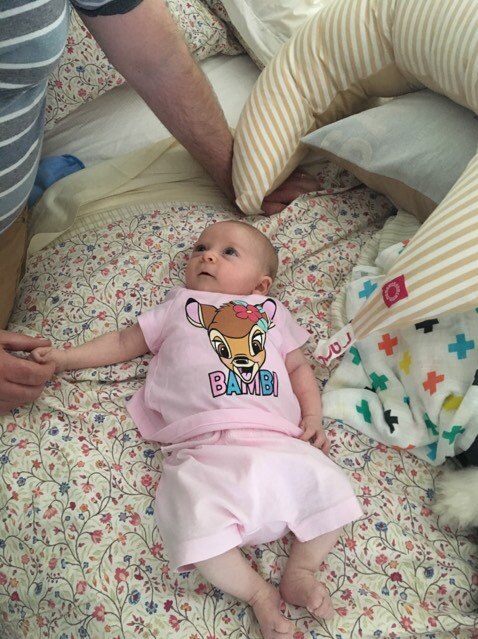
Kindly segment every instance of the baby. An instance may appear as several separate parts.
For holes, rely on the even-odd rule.
[[[292,639],[295,626],[280,613],[281,600],[306,608],[313,614],[326,619],[334,614],[327,588],[314,577],[340,535],[342,526],[363,514],[346,476],[328,457],[329,443],[323,429],[320,394],[313,373],[300,348],[310,335],[296,323],[283,305],[267,296],[279,265],[274,248],[263,234],[245,222],[229,221],[212,224],[201,233],[186,268],[186,287],[170,291],[165,302],[139,317],[137,324],[68,350],[37,348],[32,355],[37,362],[55,361],[56,372],[121,362],[149,352],[153,353],[145,384],[130,400],[127,407],[143,437],[166,444],[163,472],[156,496],[157,521],[173,570],[185,570],[195,566],[213,585],[252,605],[265,639]],[[278,592],[255,571],[239,550],[242,545],[266,543],[279,538],[291,530],[296,535]]]

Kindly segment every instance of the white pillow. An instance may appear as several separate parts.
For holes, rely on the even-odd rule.
[[[324,156],[353,173],[368,186],[388,196],[393,203],[423,221],[445,197],[475,154],[478,146],[478,117],[471,111],[443,96],[428,90],[423,90],[397,97],[380,106],[342,119],[322,127],[302,138],[303,143],[321,150]]]
[[[265,66],[285,41],[289,39],[305,20],[313,15],[321,8],[334,0],[221,0],[230,20],[247,46],[258,60]]]

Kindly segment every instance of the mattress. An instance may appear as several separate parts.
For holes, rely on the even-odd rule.
[[[196,571],[173,574],[154,517],[154,491],[161,477],[162,454],[159,446],[143,440],[125,410],[125,400],[143,384],[149,360],[146,356],[123,364],[54,376],[39,401],[0,419],[1,502],[3,525],[0,541],[0,617],[4,635],[10,639],[160,637],[164,639],[261,638],[260,631],[249,607],[208,584]],[[432,509],[436,469],[408,452],[387,447],[331,418],[325,423],[332,443],[331,458],[348,474],[365,513],[363,518],[346,527],[342,536],[324,563],[319,576],[330,591],[336,613],[333,621],[320,620],[301,608],[289,606],[284,611],[297,627],[295,639],[395,638],[462,639],[478,636],[476,609],[477,593],[477,536],[472,532],[442,526]],[[122,173],[134,156],[85,169],[53,187],[43,206],[71,207],[76,220],[70,230],[30,256],[10,328],[47,336],[59,347],[80,343],[108,330],[128,325],[138,313],[159,303],[171,287],[182,284],[188,248],[208,223],[236,216],[234,209],[213,189],[183,150],[169,161],[168,150],[156,162],[178,166],[169,184],[156,185],[154,162],[143,162],[149,173],[139,168],[136,156],[134,188],[117,180],[116,192],[106,198],[105,181],[114,181],[115,164]],[[321,190],[299,198],[278,216],[249,218],[250,222],[269,236],[279,252],[280,272],[271,294],[280,299],[311,336],[305,352],[322,387],[333,371],[315,364],[311,357],[316,341],[330,331],[331,306],[370,242],[374,242],[393,208],[387,199],[374,193],[334,166],[325,163],[319,172]],[[293,539],[288,535],[275,542],[243,548],[244,557],[267,579],[277,586]],[[75,199],[90,182],[91,195]],[[184,188],[194,182],[199,192]]]

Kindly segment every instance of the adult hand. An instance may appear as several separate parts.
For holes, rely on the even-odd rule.
[[[264,214],[268,216],[280,212],[296,198],[306,193],[318,190],[320,186],[317,178],[303,171],[296,170],[274,191],[265,197],[262,203],[262,210]]]
[[[0,331],[0,415],[8,413],[11,409],[35,400],[43,391],[46,381],[52,377],[55,367],[54,362],[41,364],[12,355],[9,351],[24,351],[29,352],[38,347],[50,345],[49,340],[32,337],[12,332]]]

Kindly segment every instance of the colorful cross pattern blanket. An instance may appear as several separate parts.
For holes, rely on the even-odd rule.
[[[432,318],[409,327],[376,332],[352,346],[327,384],[323,399],[325,416],[340,420],[378,441],[393,447],[409,450],[418,457],[431,463],[437,465],[469,448],[478,434],[478,309],[462,313]],[[349,321],[381,283],[385,274],[407,246],[408,240],[403,240],[380,251],[372,264],[356,266],[345,292],[345,321]],[[399,235],[401,219],[389,221]]]

